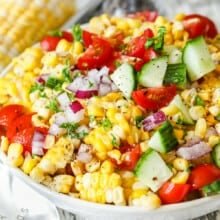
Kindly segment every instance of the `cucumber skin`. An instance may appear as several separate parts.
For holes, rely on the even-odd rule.
[[[183,49],[182,54],[182,62],[186,64],[186,68],[187,66],[187,64],[185,62],[186,58],[185,58],[187,47],[193,44],[195,44],[199,42],[199,41],[203,41],[205,44],[206,46],[206,44],[205,40],[203,36],[199,36],[199,37],[193,39],[189,41],[188,41]],[[198,77],[195,78],[191,72],[190,74],[187,67],[188,75],[188,77],[190,81],[193,81],[197,80],[202,77],[206,74],[208,73],[208,72],[204,73]],[[210,72],[214,70],[215,68],[214,62],[213,64],[213,68],[208,71]],[[211,60],[211,57],[210,58]]]
[[[216,165],[216,166],[220,168],[220,144],[219,144],[215,146],[211,154],[212,155],[212,159],[213,159]]]
[[[203,194],[206,196],[214,195],[220,193],[220,180],[218,180],[210,184],[203,187],[202,190]]]

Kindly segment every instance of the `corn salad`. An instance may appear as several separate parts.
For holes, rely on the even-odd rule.
[[[181,202],[191,198],[190,187],[198,191],[196,198],[219,193],[220,163],[220,84],[219,76],[220,66],[220,36],[211,37],[205,32],[202,37],[192,37],[185,24],[187,16],[179,13],[173,21],[154,13],[154,18],[146,18],[137,14],[126,17],[111,17],[105,14],[91,19],[84,31],[78,24],[61,36],[52,36],[52,40],[56,39],[56,45],[47,38],[47,46],[41,42],[41,46],[34,46],[27,49],[13,61],[11,70],[0,81],[0,124],[2,128],[0,149],[7,157],[8,162],[14,167],[18,167],[35,181],[48,187],[54,191],[92,202],[125,206],[135,206],[154,209],[166,204]]]

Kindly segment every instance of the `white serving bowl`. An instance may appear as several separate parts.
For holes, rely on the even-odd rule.
[[[22,171],[17,168],[13,168],[8,165],[6,156],[0,151],[0,159],[5,165],[9,167],[10,172],[18,178],[27,184],[43,196],[47,198],[52,202],[58,207],[72,213],[76,214],[85,218],[89,220],[118,220],[123,218],[127,220],[178,220],[182,220],[194,218],[209,213],[218,209],[220,209],[220,195],[203,198],[187,202],[176,204],[163,206],[155,210],[151,210],[149,211],[143,208],[124,206],[105,205],[89,202],[68,196],[63,194],[57,193],[44,186],[33,181],[29,176],[25,175]]]

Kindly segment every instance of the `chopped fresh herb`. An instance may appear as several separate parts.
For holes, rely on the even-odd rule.
[[[194,105],[205,106],[204,100],[200,98],[201,97],[197,95],[195,98],[194,103]]]
[[[86,135],[87,137],[88,133],[84,131],[77,133],[77,137],[80,139],[83,139]]]
[[[147,48],[152,47],[157,51],[159,51],[163,49],[164,41],[164,36],[166,32],[166,28],[162,26],[160,27],[159,28],[158,33],[156,37],[151,38],[147,39],[146,44],[145,42],[145,47]]]
[[[60,127],[66,129],[67,133],[67,135],[71,137],[75,136],[75,132],[76,130],[79,126],[79,124],[75,123],[64,123],[60,125]]]
[[[111,134],[112,138],[112,143],[113,147],[119,147],[119,144],[116,138],[113,134]]]
[[[44,86],[40,84],[36,83],[35,84],[31,86],[29,93],[32,93],[36,91],[43,91],[44,90]]]
[[[77,24],[73,26],[72,30],[73,36],[75,41],[81,41],[82,39],[82,30],[80,25],[78,24]]]
[[[60,111],[58,104],[59,103],[55,100],[57,99],[52,99],[51,101],[50,99],[49,105],[46,107],[48,108],[52,111],[55,112],[55,113]]]
[[[58,37],[62,37],[62,31],[60,30],[53,30],[49,32],[49,35],[52,36]]]
[[[220,114],[219,114],[215,117],[216,119],[216,120],[220,121]]]
[[[106,118],[101,121],[101,125],[103,128],[107,130],[108,129],[112,128],[112,124],[110,120],[107,118]]]
[[[118,67],[121,65],[121,62],[117,60],[114,62],[114,64],[117,68]]]
[[[59,90],[61,89],[62,85],[64,82],[63,80],[52,77],[49,77],[46,83],[46,86],[52,89]]]
[[[65,81],[67,82],[71,82],[72,81],[70,73],[70,68],[71,67],[67,66],[62,70],[62,74],[63,76]]]
[[[90,115],[89,117],[89,121],[92,122],[96,121],[95,120],[95,116],[94,115]]]
[[[95,84],[93,83],[89,80],[88,79],[89,84],[89,88],[90,88]]]
[[[73,93],[67,93],[68,97],[69,97],[70,101],[74,101],[75,97]]]
[[[135,124],[137,128],[140,128],[141,126],[141,124],[144,118],[143,116],[137,116],[135,119]]]

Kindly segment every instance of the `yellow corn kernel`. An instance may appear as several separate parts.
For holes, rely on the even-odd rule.
[[[70,163],[71,169],[73,173],[75,176],[82,175],[84,170],[84,164],[81,162],[77,160],[74,160],[74,161]]]
[[[217,120],[215,119],[213,115],[209,114],[206,118],[206,119],[209,124],[209,125],[213,125],[216,124]]]
[[[125,205],[126,203],[124,193],[124,189],[122,187],[118,186],[114,188],[113,191],[112,197],[113,199],[113,203],[116,205]]]
[[[220,123],[217,123],[215,126],[216,132],[217,130],[218,135],[220,135]]]
[[[8,156],[11,157],[15,157],[22,154],[23,152],[23,146],[21,144],[17,143],[13,143],[9,145],[8,152]]]
[[[182,172],[178,172],[171,180],[171,182],[172,182],[176,184],[185,184],[187,181],[189,177],[189,172],[185,171],[180,171]]]
[[[73,176],[69,175],[65,175],[67,174],[63,175],[59,175],[55,176],[52,185],[53,183],[53,189],[57,192],[61,193],[65,193],[66,194],[70,192],[71,188],[74,184],[75,178]]]
[[[96,189],[96,202],[104,204],[106,201],[105,194],[104,190],[100,189]]]
[[[208,142],[209,146],[212,147],[213,147],[219,143],[220,143],[220,137],[215,135],[213,135],[209,137]]]
[[[43,65],[47,66],[54,67],[59,63],[59,61],[58,57],[55,52],[47,52],[42,59],[42,61]]]
[[[178,140],[181,140],[182,139],[184,135],[184,131],[181,129],[174,129],[174,134]]]
[[[114,167],[113,163],[109,160],[105,160],[102,164],[100,170],[103,174],[104,173],[110,174],[114,172]]]
[[[174,168],[178,170],[179,171],[186,171],[189,167],[189,162],[186,160],[182,158],[176,158],[175,160],[174,158],[173,164]]]
[[[182,21],[184,19],[185,15],[184,13],[178,13],[177,15],[176,13],[175,20],[180,21]]]
[[[120,30],[126,33],[129,29],[129,26],[126,20],[124,19],[119,19],[116,24],[116,27]]]
[[[100,176],[100,180],[99,184],[100,188],[104,188],[102,189],[108,188],[109,176],[109,174],[105,173],[101,173]]]
[[[49,149],[53,147],[55,143],[55,136],[51,135],[48,134],[45,139],[45,143],[44,147],[45,149]]]
[[[206,113],[205,108],[202,106],[193,106],[189,109],[189,113],[191,117],[193,120],[197,120],[204,117]]]
[[[108,186],[110,188],[114,188],[121,185],[122,182],[121,177],[120,175],[116,173],[112,173],[109,177]]]
[[[34,126],[39,127],[48,127],[41,119],[39,116],[39,115],[36,114],[32,116],[32,122]]]
[[[101,177],[100,172],[93,172],[95,173],[91,173],[91,187],[94,188],[98,189],[100,187],[100,183],[99,185],[100,181],[100,175]]]
[[[70,50],[71,54],[76,56],[80,55],[83,51],[84,48],[83,47],[82,43],[78,41],[74,41],[73,45]]]
[[[107,152],[96,152],[96,154],[97,158],[101,160],[102,161],[106,160],[107,158]]]
[[[197,122],[195,126],[195,135],[199,137],[204,138],[207,130],[207,124],[205,119],[204,118],[200,118]]]
[[[64,39],[61,39],[56,47],[56,52],[65,52],[69,51],[72,45],[73,44]]]
[[[144,189],[135,189],[137,190],[133,190],[130,196],[130,199],[136,199],[142,197],[142,196],[147,194],[148,190]]]
[[[161,109],[164,113],[166,115],[172,116],[179,112],[179,109],[174,105],[170,105]]]
[[[146,208],[150,210],[152,209],[156,209],[156,208],[160,207],[161,203],[161,201],[159,197],[159,196],[154,193],[150,192],[148,192],[147,196],[143,196],[139,199],[141,200],[140,202],[140,206]]]
[[[125,188],[131,188],[135,181],[135,177],[133,173],[129,171],[121,171],[120,174],[122,178],[122,186]]]
[[[210,109],[208,109],[211,114],[215,117],[219,115],[220,111],[220,107],[218,105],[214,105],[210,107],[208,108]]]
[[[36,158],[26,157],[23,164],[21,169],[22,169],[24,173],[29,174],[30,174],[30,173],[34,167],[38,164],[39,160]]]
[[[37,166],[35,167],[34,167],[30,173],[30,177],[37,182],[39,182],[39,183],[43,181],[45,177],[45,174],[42,169]]]
[[[9,145],[9,141],[7,137],[3,136],[1,138],[1,150],[5,153],[9,152],[8,151]]]
[[[112,150],[107,153],[110,158],[115,159],[118,163],[120,161],[121,157],[121,152],[119,150],[115,149],[113,150]]]
[[[90,172],[94,172],[97,171],[100,167],[100,161],[98,159],[94,158],[88,163],[86,163],[85,167],[86,171],[92,173]]]
[[[155,25],[160,26],[162,26],[166,24],[167,23],[168,23],[167,19],[166,18],[162,16],[158,16],[155,21]]]
[[[149,148],[147,139],[146,141],[144,141],[140,143],[140,147],[142,152],[146,152]]]
[[[104,110],[103,108],[93,104],[89,104],[87,108],[88,114],[93,116],[96,117],[104,117]]]
[[[117,109],[115,108],[109,108],[106,113],[107,118],[113,123],[117,123],[116,119],[115,118],[117,111]]]
[[[102,141],[103,140],[97,139],[95,140],[93,145],[95,150],[99,152],[106,152],[106,147]]]
[[[75,179],[75,189],[81,192],[81,191],[83,188],[83,182],[82,184],[83,180],[83,175],[77,175]]]

